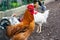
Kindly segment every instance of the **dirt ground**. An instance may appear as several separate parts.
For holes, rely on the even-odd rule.
[[[52,2],[46,5],[48,7],[46,8],[50,10],[49,16],[47,22],[47,24],[43,24],[42,31],[41,33],[36,33],[36,29],[30,37],[29,40],[60,40],[60,0],[57,1],[53,2]],[[38,26],[37,24],[36,27]]]

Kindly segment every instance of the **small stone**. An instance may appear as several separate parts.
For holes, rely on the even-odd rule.
[[[48,37],[50,35],[48,32]]]
[[[44,40],[43,38],[42,40]]]

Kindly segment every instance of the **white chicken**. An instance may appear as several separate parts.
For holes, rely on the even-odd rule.
[[[47,10],[43,13],[37,12],[38,13],[34,14],[34,18],[35,22],[36,23],[40,26],[38,27],[37,28],[37,32],[40,33],[41,32],[41,28],[43,23],[47,23],[47,19],[49,14],[49,10]],[[35,10],[35,12],[36,12],[36,11]]]

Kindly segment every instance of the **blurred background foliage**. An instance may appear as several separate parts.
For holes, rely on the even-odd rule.
[[[0,11],[4,11],[9,9],[19,7],[23,5],[26,5],[33,2],[33,0],[1,0],[0,3]]]

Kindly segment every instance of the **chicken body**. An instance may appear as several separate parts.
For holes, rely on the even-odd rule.
[[[38,13],[34,14],[34,19],[35,23],[36,23],[40,26],[37,28],[37,32],[41,33],[39,32],[41,32],[41,28],[42,24],[47,22],[47,19],[49,14],[49,10],[47,10],[43,13],[37,12]]]
[[[22,22],[18,23],[20,24],[12,25],[7,27],[7,34],[10,39],[11,37],[11,40],[27,40],[31,33],[33,32],[35,24],[34,21],[34,16],[30,13],[28,9],[27,9],[25,13],[24,12],[24,16]]]

